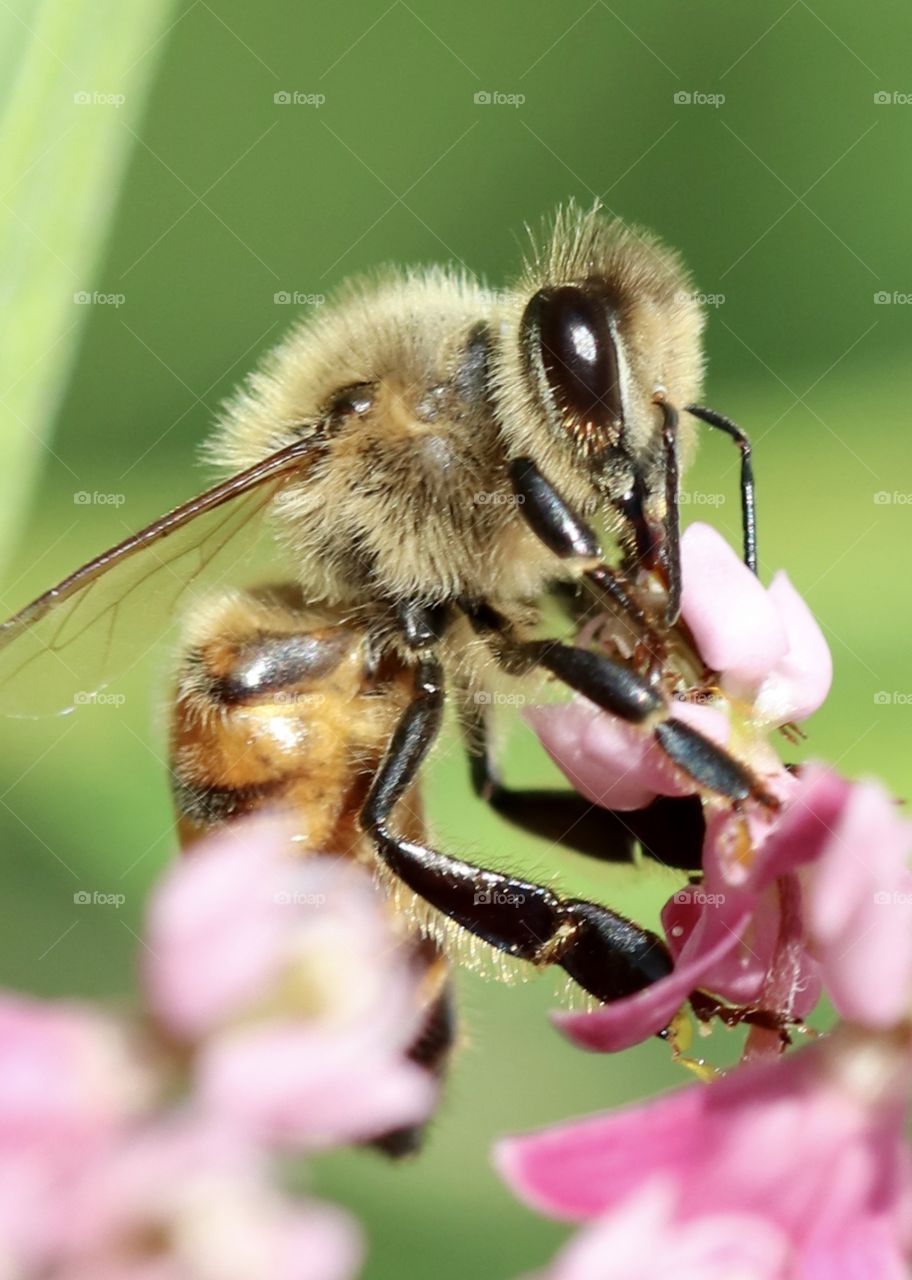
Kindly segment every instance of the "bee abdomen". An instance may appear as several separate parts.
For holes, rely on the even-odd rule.
[[[377,697],[376,674],[370,669],[364,633],[254,595],[230,595],[210,606],[195,622],[178,673],[171,732],[172,787],[183,841],[187,844],[210,829],[257,811],[281,809],[293,813],[301,847],[315,852],[356,853],[361,838],[356,816],[369,780],[396,717],[399,702],[393,682],[387,697]]]

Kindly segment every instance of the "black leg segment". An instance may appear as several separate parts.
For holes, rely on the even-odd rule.
[[[741,454],[741,476],[740,480],[743,533],[743,556],[745,564],[752,572],[757,573],[757,538],[755,489],[752,462],[752,451],[750,439],[736,424],[723,415],[703,406],[688,405],[686,411],[704,423],[727,434],[739,447]]]
[[[590,903],[561,899],[546,887],[479,867],[397,836],[391,825],[393,808],[414,780],[440,725],[443,695],[442,671],[435,661],[427,660],[418,665],[415,698],[404,712],[362,810],[362,827],[373,837],[379,856],[392,873],[428,904],[477,937],[505,953],[537,965],[557,964],[601,1001],[612,1000],[644,988],[671,971],[671,959],[661,939],[606,908]]]

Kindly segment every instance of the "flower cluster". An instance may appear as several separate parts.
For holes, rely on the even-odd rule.
[[[144,942],[143,1017],[129,1021],[86,1006],[0,997],[0,1276],[21,1280],[346,1280],[360,1270],[360,1232],[342,1209],[284,1194],[278,1173],[281,1156],[366,1140],[424,1121],[435,1100],[429,1079],[405,1056],[421,1014],[414,976],[365,872],[325,858],[293,859],[284,828],[262,823],[219,837],[171,870],[153,897]]]
[[[746,1040],[745,1063],[729,1075],[632,1107],[500,1143],[497,1164],[514,1191],[541,1212],[588,1225],[566,1248],[549,1274],[553,1280],[697,1280],[874,1280],[900,1280],[912,1256],[908,1211],[912,1195],[912,1154],[905,1137],[912,1078],[912,828],[879,783],[850,783],[818,764],[787,773],[767,743],[768,731],[809,715],[827,695],[831,674],[828,649],[808,610],[782,574],[766,592],[718,535],[694,525],[683,538],[683,626],[713,679],[713,699],[681,704],[680,716],[748,762],[779,802],[779,808],[708,806],[701,887],[676,893],[663,910],[663,927],[675,962],[673,972],[654,987],[591,1013],[556,1016],[563,1031],[584,1048],[613,1052],[664,1029],[694,990],[771,1014],[770,1026],[755,1026]],[[585,795],[612,808],[636,807],[659,795],[685,794],[688,784],[644,737],[579,703],[536,711],[534,720],[548,750]],[[783,1057],[776,1023],[798,1022],[825,992],[840,1018],[832,1032]]]

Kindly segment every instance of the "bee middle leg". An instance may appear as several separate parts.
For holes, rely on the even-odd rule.
[[[556,965],[600,1001],[611,1001],[647,987],[672,971],[671,958],[661,938],[609,909],[584,900],[562,898],[543,886],[476,866],[399,834],[393,824],[395,806],[413,783],[440,728],[443,714],[444,688],[442,668],[436,658],[425,656],[415,667],[415,696],[402,714],[361,811],[361,826],[373,839],[380,859],[391,873],[438,912],[495,948],[536,965]]]
[[[471,782],[475,794],[503,818],[521,830],[588,857],[611,863],[633,863],[638,847],[652,860],[675,870],[696,871],[701,868],[705,823],[700,799],[696,796],[659,797],[642,810],[615,811],[593,803],[575,791],[555,788],[511,788],[503,783],[491,753],[487,729],[487,718],[482,709],[473,706],[463,712]]]

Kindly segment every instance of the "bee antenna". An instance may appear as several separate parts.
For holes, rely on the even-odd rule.
[[[688,405],[685,411],[706,424],[727,434],[739,447],[741,454],[741,472],[740,481],[743,535],[743,559],[748,568],[757,575],[757,537],[755,488],[752,464],[752,447],[749,437],[732,420],[706,406]]]

